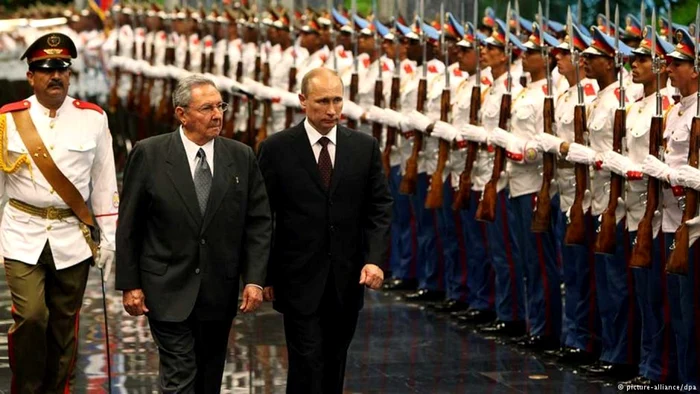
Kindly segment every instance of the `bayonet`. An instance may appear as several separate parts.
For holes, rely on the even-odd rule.
[[[507,28],[505,35],[505,52],[508,60],[507,79],[507,94],[510,95],[512,90],[512,77],[511,73],[512,61],[512,45],[510,37],[510,33]],[[506,20],[511,20],[511,16],[512,14],[511,9],[511,5],[510,0],[507,5],[507,9]],[[508,125],[510,129],[510,121]]]
[[[661,116],[662,106],[662,98],[660,92],[660,84],[661,58],[657,54],[656,50],[657,46],[656,39],[656,16],[655,9],[653,9],[652,12],[651,41],[652,72],[655,74],[656,80],[656,87],[655,98],[656,102],[655,115],[657,117]]]
[[[293,10],[293,6],[292,9],[288,10],[287,15],[289,22],[290,36],[292,43],[293,50],[292,57],[293,62],[292,65],[296,69],[297,57],[297,46],[296,40],[297,42],[296,32],[294,28]]]
[[[477,42],[476,31],[475,31],[474,41],[472,44],[475,48],[477,61],[476,74],[476,85],[480,87],[481,83],[481,75],[480,52],[480,43]],[[476,26],[478,26],[479,10],[479,0],[474,0],[473,19],[473,26],[476,30]]]
[[[670,0],[669,0],[668,11],[668,21],[669,25],[668,28],[669,40],[668,40],[672,45],[674,42],[674,31],[672,13],[672,4]]]
[[[625,106],[625,91],[623,77],[623,58],[622,54],[620,50],[619,35],[617,30],[614,35],[615,49],[615,64],[618,69],[619,89],[620,92],[619,97],[619,108],[623,109]],[[615,11],[615,26],[619,26],[619,8],[616,4]]]
[[[395,2],[395,11],[394,13],[395,17],[392,17],[392,27],[394,30],[393,38],[394,54],[394,76],[400,79],[400,69],[399,65],[400,61],[399,53],[398,30],[396,25],[397,21],[398,9],[399,9],[398,4],[398,0],[394,0]]]
[[[552,82],[549,64],[550,62],[549,49],[546,44],[544,35],[546,34],[544,29],[542,9],[541,3],[538,3],[538,21],[540,26],[539,37],[540,46],[541,54],[545,62],[546,79],[547,89],[546,97],[552,97]]]
[[[333,60],[333,69],[338,73],[338,62],[336,50],[337,46],[337,35],[334,28],[333,5],[333,0],[327,0],[327,7],[330,20],[330,24],[329,31],[331,39],[332,47],[332,51],[331,49]]]
[[[444,59],[445,71],[444,69],[445,77],[445,83],[446,85],[445,89],[449,89],[450,85],[450,74],[448,69],[449,61],[448,56],[448,52],[445,37],[446,32],[445,23],[445,18],[444,1],[440,6],[440,18],[441,28],[440,45],[444,55]]]
[[[695,29],[694,33],[695,37],[695,48],[694,65],[694,69],[696,73],[700,72],[700,62],[699,58],[700,54],[700,3],[696,9]],[[696,106],[696,117],[700,119],[700,89],[696,93],[698,100]],[[698,80],[698,87],[700,88],[700,77]]]
[[[520,15],[519,4],[519,0],[515,0],[515,34],[518,39],[521,39],[521,34]],[[510,28],[508,25],[508,29],[510,30]],[[510,24],[510,19],[509,22]]]
[[[640,8],[640,24],[642,29],[644,29],[646,26],[646,11],[645,0],[642,0]],[[654,30],[654,34],[656,34],[655,32]]]
[[[351,38],[353,45],[353,73],[357,74],[358,70],[358,42],[356,34],[356,28],[355,19],[357,11],[357,0],[352,0],[351,6],[352,4],[351,16],[352,20],[351,23],[352,29]]]
[[[579,53],[574,44],[574,36],[573,19],[570,7],[568,7],[567,12],[567,30],[569,41],[570,50],[572,62],[574,66],[576,83],[577,87],[577,105],[584,105],[584,98],[583,91],[580,79]]]
[[[419,19],[417,23],[417,27],[420,33],[420,43],[422,46],[422,78],[427,80],[427,46],[424,29],[423,29],[425,5],[424,0],[420,0],[420,14]]]
[[[583,11],[582,6],[582,0],[578,0],[577,7],[577,25],[579,25],[579,27],[582,23],[582,15]],[[570,6],[569,8],[569,13],[570,11]]]
[[[381,49],[380,42],[381,38],[379,34],[379,30],[376,25],[378,21],[378,14],[377,1],[373,0],[372,5],[373,19],[372,23],[374,23],[375,51],[377,59],[378,80],[382,80],[382,75],[383,71],[382,69],[381,54],[380,47]]]
[[[606,34],[611,34],[610,25],[610,9],[609,0],[606,0],[605,3],[605,8],[606,28]]]
[[[545,24],[540,23],[541,28],[545,30],[542,31],[546,32],[549,28],[550,14],[550,0],[546,0],[545,5],[545,9],[544,20]]]

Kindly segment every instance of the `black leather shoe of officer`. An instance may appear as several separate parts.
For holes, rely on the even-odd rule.
[[[560,348],[545,350],[543,353],[545,356],[559,359],[562,358],[567,351],[568,347],[558,347]]]
[[[588,375],[592,377],[603,377],[615,379],[617,381],[621,381],[628,380],[638,375],[638,370],[637,366],[626,364],[619,364],[605,363],[601,362],[598,367],[591,366],[591,367],[585,369]]]
[[[383,290],[390,291],[412,291],[416,290],[417,286],[417,281],[414,279],[404,279],[392,278],[392,279],[383,284]]]
[[[581,349],[571,347],[567,347],[562,354],[559,359],[560,362],[573,365],[592,365],[597,363],[597,356],[593,353],[585,351]]]
[[[464,324],[469,324],[476,325],[489,323],[493,322],[496,318],[495,312],[487,310],[482,310],[474,309],[461,316],[459,316],[456,318],[459,323]]]
[[[526,349],[538,351],[553,350],[557,349],[559,346],[559,341],[557,338],[550,336],[529,336],[526,338],[518,342],[517,345]]]
[[[625,381],[621,382],[621,384],[625,386],[632,385],[637,385],[652,386],[658,383],[651,380],[640,375],[641,376],[636,376],[635,378]]]
[[[404,296],[405,301],[410,302],[434,302],[443,300],[445,295],[444,292],[424,289],[420,289],[413,293],[408,294]]]
[[[433,309],[437,312],[442,313],[448,313],[460,311],[468,309],[468,304],[458,300],[446,300],[445,302],[441,303],[435,305]]]
[[[508,322],[500,321],[496,320],[491,324],[486,325],[479,328],[480,332],[486,335],[492,335],[514,337],[521,336],[525,334],[526,330],[525,321],[512,321]]]

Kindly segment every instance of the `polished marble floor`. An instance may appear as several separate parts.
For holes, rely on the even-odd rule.
[[[366,306],[361,315],[355,339],[351,347],[347,366],[346,393],[427,393],[596,393],[617,392],[615,388],[587,381],[572,371],[561,368],[552,362],[521,352],[510,346],[497,343],[467,331],[460,331],[445,318],[397,300],[394,293],[368,292]],[[222,389],[222,393],[284,393],[287,363],[281,317],[266,304],[257,314],[236,318],[229,340],[229,354]],[[158,368],[157,352],[144,318],[131,318],[121,308],[121,294],[110,289],[113,283],[112,279],[108,283],[107,302],[112,370],[112,393],[155,393]],[[104,341],[104,322],[100,283],[97,271],[92,270],[81,314],[81,343],[78,365],[76,393],[107,393],[106,359]],[[10,376],[7,353],[7,330],[11,323],[9,293],[3,280],[0,287],[0,393],[9,392]]]

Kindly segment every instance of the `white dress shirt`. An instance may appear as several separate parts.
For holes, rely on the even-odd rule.
[[[333,166],[335,166],[335,158],[337,139],[337,126],[334,126],[325,136],[319,132],[309,123],[308,118],[304,119],[304,127],[317,163],[318,163],[319,158],[322,147],[319,141],[322,137],[326,137],[331,141],[327,146],[328,152]]]
[[[211,171],[212,177],[214,173],[214,139],[201,146],[188,139],[184,133],[182,126],[181,126],[179,131],[185,150],[191,174],[193,179],[198,163],[197,153],[201,147],[204,151],[207,162]]]

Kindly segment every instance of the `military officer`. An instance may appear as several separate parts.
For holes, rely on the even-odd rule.
[[[111,138],[106,115],[98,106],[67,96],[71,61],[76,55],[76,47],[67,35],[51,32],[32,43],[22,57],[29,65],[27,77],[36,94],[26,100],[6,105],[0,111],[0,136],[6,143],[0,177],[0,193],[8,197],[0,227],[0,242],[5,262],[6,277],[12,297],[14,323],[9,330],[8,339],[14,390],[24,393],[47,393],[70,392],[69,382],[78,348],[78,318],[90,264],[95,256],[97,266],[101,268],[114,259],[114,237],[119,199],[118,195]],[[87,226],[94,225],[90,210],[101,230],[101,249],[96,249]],[[91,210],[86,205],[85,200],[90,200]]]

